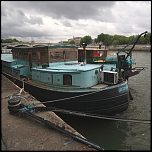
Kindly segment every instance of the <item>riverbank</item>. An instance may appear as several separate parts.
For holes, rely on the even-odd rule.
[[[95,149],[91,148],[86,145],[75,140],[74,139],[71,143],[70,137],[52,128],[48,128],[39,122],[38,122],[33,119],[23,115],[24,116],[14,115],[9,113],[8,106],[8,102],[9,98],[7,98],[8,96],[9,95],[15,92],[20,92],[21,88],[20,88],[15,85],[5,77],[1,74],[1,150],[6,151],[18,150],[21,151],[31,151],[35,150],[44,151],[48,150],[51,151],[53,150],[58,151],[89,151],[95,151]],[[72,133],[85,139],[86,138],[81,135],[77,132],[77,131],[67,124],[59,117],[53,112],[49,111],[46,111],[42,112],[36,112],[35,115],[45,118],[52,123],[61,127],[63,127],[68,131]],[[26,92],[22,91],[22,98],[23,96],[26,100],[26,104],[30,104],[32,103],[37,104],[40,106],[44,106],[32,96]]]
[[[109,46],[101,45],[101,49],[104,49],[102,50],[107,49],[109,51],[117,51],[125,47],[125,50],[130,50],[131,49],[133,45],[131,45],[127,46],[127,48],[126,45],[128,44],[124,45],[126,44],[122,45],[111,45]],[[143,44],[136,44],[134,48],[133,47],[133,51],[150,51],[151,49],[151,45],[147,44],[141,45]],[[99,48],[99,45],[95,44],[96,45],[89,45],[86,47],[93,48]]]
[[[133,49],[133,51],[150,51],[151,49],[151,45],[139,45],[137,43]],[[117,51],[125,47],[127,45],[111,45],[106,48],[110,51]],[[129,45],[128,48],[127,46],[125,50],[130,50],[132,47],[132,45]]]

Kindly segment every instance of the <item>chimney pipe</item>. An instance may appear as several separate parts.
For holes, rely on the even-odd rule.
[[[82,43],[82,44],[84,51],[84,64],[86,64],[86,49],[85,49],[87,45],[86,43]]]

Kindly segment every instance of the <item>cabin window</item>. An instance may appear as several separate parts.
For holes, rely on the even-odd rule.
[[[65,54],[67,60],[68,59],[77,59],[77,52],[75,51],[67,51],[69,52]]]
[[[99,52],[101,57],[103,55],[103,51],[102,51]]]
[[[41,59],[46,59],[48,55],[48,53],[46,52],[41,52]]]
[[[36,53],[32,53],[32,59],[37,59]]]
[[[50,52],[50,59],[63,59],[63,52]]]
[[[87,51],[86,50],[86,55],[89,56],[90,56],[91,52]]]
[[[14,53],[14,57],[17,57],[17,53],[15,51]]]
[[[98,74],[98,70],[95,70],[95,74],[97,75]]]
[[[19,51],[18,56],[20,59],[22,55]]]
[[[67,74],[68,75],[63,75],[63,85],[72,85],[72,76]]]
[[[24,59],[27,59],[28,57],[28,53],[24,53]]]

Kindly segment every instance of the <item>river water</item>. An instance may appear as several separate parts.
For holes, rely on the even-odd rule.
[[[87,141],[89,141],[98,145],[106,150],[150,150],[151,148],[151,123],[146,123],[140,122],[130,122],[126,121],[110,120],[98,119],[82,117],[62,117],[60,116],[62,119],[75,129],[81,134],[89,140]],[[126,119],[149,120],[151,121],[151,52],[149,51],[133,51],[132,58],[135,59],[136,65],[136,67],[145,67],[149,68],[137,75],[129,78],[129,86],[131,93],[133,97],[133,100],[131,100],[129,107],[126,111],[120,114],[119,115],[120,118]]]

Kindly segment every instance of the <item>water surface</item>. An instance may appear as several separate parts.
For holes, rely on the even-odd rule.
[[[151,148],[151,124],[146,124],[142,123],[121,121],[108,120],[98,119],[79,117],[74,117],[70,119],[65,117],[64,118],[62,117],[64,121],[65,121],[85,137],[90,141],[97,144],[106,150],[150,150]],[[142,67],[146,67],[149,68],[143,71],[138,75],[129,78],[129,87],[133,97],[133,99],[130,103],[129,107],[126,111],[119,115],[119,117],[126,119],[149,120],[151,120],[151,52],[147,51],[134,51],[132,55],[133,60],[135,57],[136,66]]]

